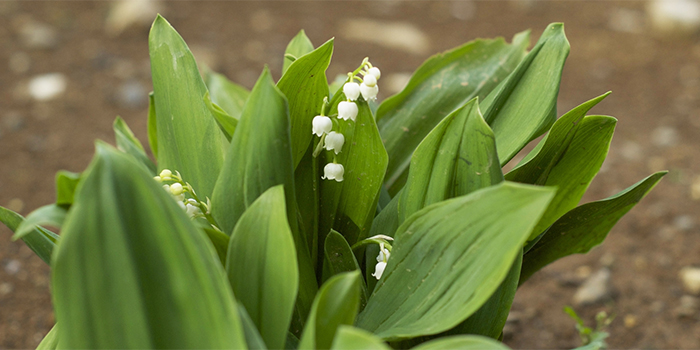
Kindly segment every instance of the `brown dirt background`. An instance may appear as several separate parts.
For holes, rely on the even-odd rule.
[[[542,270],[519,290],[514,306],[520,319],[510,324],[505,340],[513,348],[570,348],[580,345],[573,323],[561,310],[570,304],[581,278],[605,265],[610,266],[615,295],[608,303],[576,308],[590,324],[600,309],[618,316],[609,328],[612,348],[700,348],[700,316],[679,317],[676,312],[684,292],[677,272],[684,266],[700,265],[700,233],[696,217],[700,204],[691,198],[691,185],[700,171],[700,158],[695,156],[700,142],[700,46],[699,37],[654,37],[646,22],[643,2],[576,1],[528,2],[482,1],[478,2],[372,1],[341,2],[303,1],[236,1],[166,3],[161,11],[194,49],[195,57],[249,88],[266,62],[279,78],[284,47],[297,31],[304,28],[316,46],[335,35],[336,47],[329,77],[352,69],[367,55],[383,72],[383,76],[414,71],[430,54],[448,49],[478,37],[511,36],[531,27],[534,42],[549,22],[564,22],[572,49],[564,71],[559,102],[559,115],[582,102],[610,90],[614,93],[592,111],[617,117],[619,121],[609,157],[584,201],[604,198],[642,179],[653,171],[667,169],[671,171],[656,189],[614,228],[605,244],[586,255],[567,258]],[[103,25],[111,4],[107,2],[56,1],[50,2],[0,1],[0,203],[24,214],[54,200],[53,176],[57,170],[83,171],[91,158],[95,138],[114,143],[111,126],[115,116],[122,116],[145,145],[147,106],[141,98],[126,104],[119,93],[126,83],[151,91],[146,26],[132,26],[115,38],[106,35]],[[0,349],[34,348],[54,323],[49,287],[50,269],[21,242],[10,242],[11,232],[2,226],[0,234]],[[349,40],[340,28],[343,19],[366,18],[387,22],[407,22],[430,37],[428,53],[413,54],[380,45]],[[21,92],[31,76],[52,72],[64,73],[68,79],[67,91],[59,99],[35,103]],[[33,49],[25,47],[17,30],[27,20],[38,20],[55,28],[58,44],[54,49]],[[642,27],[632,32],[610,29],[620,14],[641,20]],[[11,55],[23,51],[31,64],[26,72],[13,72],[8,68]]]

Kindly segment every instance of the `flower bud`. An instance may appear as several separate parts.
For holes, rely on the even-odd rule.
[[[172,195],[177,196],[178,196],[183,193],[183,186],[179,183],[173,183],[170,187],[169,189]]]
[[[380,72],[379,68],[375,67],[373,67],[368,70],[368,73],[375,77],[376,80],[379,80],[381,76],[381,72]]]
[[[322,179],[337,180],[335,181],[339,182],[343,181],[344,168],[342,164],[332,163],[328,163],[324,168],[324,176],[322,176]]]
[[[353,82],[349,82],[343,85],[343,92],[348,99],[348,100],[353,101],[354,101],[359,97],[360,93],[360,87],[357,83]]]
[[[186,212],[188,216],[193,217],[197,215],[201,214],[201,212],[200,208],[196,206],[189,203],[186,206]]]
[[[363,84],[367,86],[372,87],[376,86],[377,82],[376,76],[369,74],[364,75]]]
[[[159,175],[162,180],[170,180],[172,176],[172,172],[168,169],[163,169],[160,173]]]
[[[154,179],[155,180],[158,182],[161,182],[162,181],[160,176],[155,176]]]
[[[312,121],[312,132],[319,137],[331,131],[333,125],[331,119],[325,116],[316,116]]]
[[[342,101],[338,105],[338,118],[345,120],[351,119],[349,120],[355,121],[356,117],[358,113],[358,108],[355,102]]]
[[[368,86],[363,83],[363,84],[360,85],[360,90],[363,98],[367,101],[372,100],[376,100],[376,97],[378,93],[378,87],[376,84],[372,87]]]
[[[372,274],[372,277],[373,276],[378,280],[380,279],[386,267],[387,263],[382,261],[383,262],[378,262],[375,267],[375,273]]]
[[[334,150],[336,155],[341,151],[344,144],[344,135],[341,133],[337,133],[332,131],[326,136],[325,141],[325,149],[331,151],[329,150]]]

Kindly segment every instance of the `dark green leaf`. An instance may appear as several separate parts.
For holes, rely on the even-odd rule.
[[[22,239],[28,247],[47,264],[51,265],[52,254],[53,250],[60,239],[58,235],[41,227],[38,227],[26,235]],[[14,232],[24,219],[22,216],[6,208],[0,206],[0,221],[7,226],[10,230]]]
[[[268,349],[264,342],[262,338],[255,325],[246,311],[245,307],[239,303],[238,308],[240,318],[248,349],[253,350],[263,350]],[[285,340],[288,333],[286,331],[285,336]]]
[[[57,349],[58,345],[58,328],[56,323],[48,333],[43,339],[37,347],[36,350],[53,350]]]
[[[97,146],[96,154],[77,190],[74,203],[63,227],[61,244],[57,248],[53,261],[52,286],[56,318],[61,320],[59,348],[245,348],[245,341],[233,295],[213,247],[168,193],[130,157],[100,142]]]
[[[331,347],[332,350],[391,350],[391,348],[385,344],[382,340],[371,333],[365,331],[351,326],[340,326],[337,331]]]
[[[641,200],[660,180],[667,172],[657,172],[617,194],[606,199],[582,205],[572,210],[557,220],[540,240],[524,257],[520,280],[520,285],[524,282],[533,274],[545,266],[561,258],[569,255],[586,253],[592,248],[602,243],[605,238],[617,221]]]
[[[12,240],[16,240],[22,238],[35,231],[40,226],[49,226],[59,228],[63,225],[67,212],[67,209],[61,206],[55,204],[51,204],[39,208],[29,214],[19,225],[16,229],[15,234],[12,238]]]
[[[192,54],[183,40],[171,25],[162,17],[158,16],[153,24],[149,36],[149,44],[156,110],[157,160],[160,169],[166,168],[175,171],[179,171],[185,180],[193,186],[201,198],[211,197],[213,189],[223,163],[224,150],[227,145],[226,140],[202,98],[207,91]]]
[[[213,72],[209,72],[206,75],[206,84],[210,93],[210,97],[211,101],[225,111],[225,113],[237,120],[239,119],[244,107],[246,101],[250,94],[250,92],[245,88],[228,80],[225,76]]]
[[[383,145],[373,117],[366,102],[358,100],[357,104],[359,111],[355,122],[337,119],[337,125],[333,130],[344,135],[345,142],[341,152],[336,156],[333,151],[323,151],[319,158],[323,160],[319,165],[319,169],[335,160],[344,167],[344,179],[341,183],[333,180],[322,180],[320,186],[320,217],[319,232],[329,232],[331,228],[341,233],[352,246],[359,238],[366,237],[369,232],[371,221],[376,212],[377,204],[388,161],[388,157]],[[330,115],[337,114],[337,106],[345,94],[337,93],[332,102]]]
[[[397,231],[391,256],[384,272],[366,306],[358,318],[357,325],[387,340],[397,340],[443,332],[457,325],[479,309],[496,290],[506,276],[529,234],[555,193],[553,189],[505,182],[498,185],[485,188],[467,195],[434,204],[419,211],[406,220]]]
[[[494,340],[486,337],[469,335],[471,336],[455,336],[442,338],[425,343],[413,348],[413,350],[441,350],[445,349],[456,350],[507,350],[509,348],[500,342]]]
[[[325,256],[323,270],[323,276],[322,280],[325,281],[333,276],[343,272],[360,271],[360,267],[352,250],[343,236],[335,230],[332,230],[326,237],[324,244],[324,254]],[[360,298],[360,308],[363,308],[366,303],[368,295],[366,285],[362,279],[360,282],[361,289]]]
[[[485,119],[491,127],[496,137],[497,147],[501,165],[505,164],[529,142],[547,131],[556,120],[556,105],[563,66],[570,49],[569,44],[564,34],[563,24],[555,23],[549,25],[540,38],[538,42],[508,78],[489,94],[480,106]]]
[[[56,183],[56,204],[58,205],[69,206],[73,203],[74,193],[77,186],[80,180],[80,174],[62,170],[56,173],[55,181]]]
[[[285,194],[281,184],[270,188],[257,198],[241,217],[232,233],[229,244],[226,265],[227,274],[236,298],[245,308],[264,341],[272,349],[281,349],[285,343],[299,284],[296,254],[292,233],[287,220],[285,204]]]
[[[359,271],[354,271],[335,275],[322,285],[315,299],[299,344],[299,350],[324,349],[330,349],[338,327],[342,325],[352,325],[358,312],[360,289],[359,285],[361,277]]]
[[[286,72],[279,81],[277,85],[287,98],[289,102],[289,114],[291,122],[291,141],[294,169],[298,165],[308,148],[312,139],[312,119],[320,113],[323,100],[329,93],[325,72],[329,65],[333,50],[333,38],[315,50],[303,56],[297,58],[288,68]]]
[[[289,67],[294,61],[303,56],[313,51],[314,47],[312,43],[305,33],[303,29],[289,42],[285,51],[285,55],[283,63],[283,75],[287,71]]]
[[[214,117],[216,119],[217,123],[227,140],[230,142],[237,126],[238,120],[230,115],[220,107],[216,104],[211,101],[208,91],[204,96],[204,101],[207,107]]]
[[[478,105],[478,99],[474,98],[465,105],[444,118],[417,148],[412,157],[408,178],[398,203],[399,224],[417,211],[429,205],[451,198],[461,196],[482,188],[497,184],[504,180],[498,160],[493,132],[482,118]]]
[[[225,266],[228,248],[229,242],[230,237],[224,233],[213,227],[209,223],[200,225],[202,230],[204,231],[209,239],[212,243],[216,251],[222,266]]]
[[[157,127],[156,106],[154,94],[153,92],[149,92],[149,109],[147,119],[147,126],[148,140],[151,152],[156,159],[158,159],[158,152],[157,148],[158,144],[157,131]]]
[[[505,79],[522,59],[529,42],[529,33],[525,32],[514,36],[511,46],[501,38],[490,40],[479,39],[432,57],[425,62],[418,69],[402,92],[384,101],[377,111],[377,120],[390,160],[385,183],[393,196],[404,185],[400,178],[408,168],[412,154],[421,141],[443,118],[475,97],[484,98],[501,80]]]
[[[156,166],[147,156],[143,147],[139,140],[135,136],[124,120],[118,116],[113,123],[113,128],[115,135],[116,144],[118,149],[134,157],[146,170],[155,175],[156,171]]]

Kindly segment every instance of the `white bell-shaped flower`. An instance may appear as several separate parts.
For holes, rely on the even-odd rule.
[[[312,123],[313,134],[317,135],[319,137],[330,132],[333,125],[331,119],[328,117],[319,115],[313,118]]]
[[[379,80],[381,76],[381,72],[380,72],[379,68],[375,67],[373,67],[368,70],[368,74],[370,74],[375,77],[376,80]]]
[[[343,181],[344,169],[343,164],[332,163],[328,163],[324,168],[324,176],[322,176],[322,179],[335,180],[339,182]]]
[[[368,74],[365,75],[363,80],[363,84],[367,86],[372,87],[376,86],[377,82],[377,78],[373,75],[368,73]]]
[[[337,154],[341,151],[345,141],[343,133],[339,133],[332,131],[326,136],[324,146],[326,150],[334,150],[335,154]]]
[[[354,101],[359,97],[360,93],[360,85],[354,82],[349,82],[344,84],[343,88],[343,92],[348,99],[348,100],[353,101]]]
[[[163,169],[160,173],[159,175],[162,180],[171,180],[172,174],[172,172],[168,169]]]
[[[342,101],[338,105],[338,118],[345,120],[351,119],[349,120],[355,121],[358,113],[358,108],[355,102]]]
[[[379,90],[378,85],[374,85],[373,87],[368,86],[364,83],[360,85],[360,90],[363,98],[367,101],[371,100],[375,100]]]
[[[390,256],[390,254],[389,250],[384,247],[384,243],[381,243],[380,246],[380,251],[376,259],[377,259],[378,262],[387,262]]]
[[[187,203],[186,208],[186,212],[188,216],[193,217],[197,215],[201,214],[201,212],[200,208],[196,206],[191,204],[192,203]]]
[[[178,196],[183,193],[184,189],[182,185],[182,184],[176,182],[176,183],[171,184],[169,189],[172,195],[177,196]]]
[[[386,267],[387,263],[383,261],[382,262],[378,262],[375,267],[375,272],[371,275],[373,276],[378,280],[380,279]]]

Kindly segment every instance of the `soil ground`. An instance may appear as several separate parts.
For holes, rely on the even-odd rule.
[[[608,302],[575,308],[590,325],[601,309],[617,316],[609,328],[612,348],[700,348],[700,318],[698,308],[683,317],[681,301],[685,294],[678,273],[683,266],[700,266],[700,202],[693,200],[690,187],[700,174],[700,158],[695,155],[700,143],[700,43],[698,36],[654,36],[647,22],[644,2],[597,2],[575,1],[541,2],[453,2],[391,1],[321,2],[317,1],[207,2],[162,3],[162,12],[191,46],[197,59],[250,88],[266,62],[278,78],[284,49],[289,39],[303,27],[316,46],[335,35],[335,51],[329,77],[352,69],[367,55],[383,70],[383,77],[401,77],[417,68],[430,54],[448,49],[478,37],[510,37],[521,30],[532,28],[533,43],[549,22],[564,22],[572,48],[562,80],[558,114],[611,89],[614,93],[592,111],[597,114],[613,115],[619,119],[610,154],[584,201],[602,199],[623,189],[656,170],[671,170],[657,188],[616,226],[605,243],[588,254],[566,258],[544,269],[519,289],[504,342],[515,348],[570,348],[580,345],[573,321],[563,313],[583,279],[607,265],[612,275],[613,292]],[[71,1],[43,2],[1,1],[0,10],[0,204],[25,214],[54,200],[53,176],[57,170],[83,171],[91,158],[95,138],[114,143],[111,126],[115,116],[121,115],[146,145],[146,95],[151,89],[147,44],[148,26],[131,26],[115,38],[107,35],[103,27],[111,3]],[[0,227],[0,349],[35,347],[54,322],[49,291],[49,268],[20,242],[10,242],[11,231]],[[408,50],[354,40],[345,23],[362,17],[386,24],[405,23],[428,37],[425,46]],[[24,91],[31,76],[55,72],[63,73],[68,79],[67,91],[59,98],[46,102],[34,102]],[[55,36],[52,48],[33,48],[22,35],[23,28],[35,20],[51,27]]]

